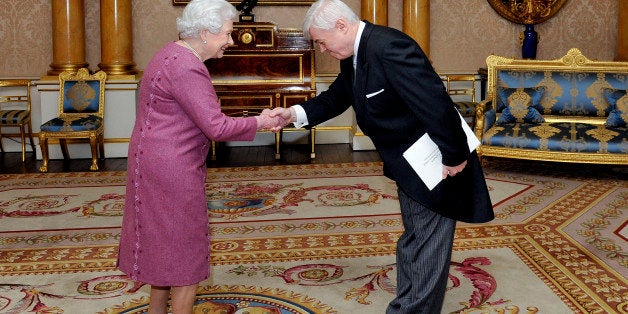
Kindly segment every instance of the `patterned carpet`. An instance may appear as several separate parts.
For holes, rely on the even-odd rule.
[[[211,220],[212,248],[211,278],[202,283],[197,295],[197,311],[204,313],[383,313],[395,290],[395,242],[402,230],[395,185],[381,175],[381,163],[355,163],[351,164],[311,165],[210,169],[207,183],[208,211]],[[473,225],[460,223],[457,229],[449,283],[443,313],[628,313],[628,258],[626,252],[628,233],[628,185],[626,169],[621,167],[575,166],[535,163],[513,163],[496,160],[484,166],[497,218],[492,223]],[[147,287],[126,278],[114,267],[125,185],[125,172],[0,175],[0,313],[144,313],[147,309]]]

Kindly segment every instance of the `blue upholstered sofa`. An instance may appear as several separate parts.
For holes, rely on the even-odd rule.
[[[478,152],[482,156],[582,163],[628,164],[628,129],[626,123],[628,119],[628,62],[593,61],[588,59],[576,48],[571,48],[563,58],[552,60],[521,60],[492,55],[487,58],[488,75],[487,98],[476,107],[476,121],[475,132],[481,142]]]

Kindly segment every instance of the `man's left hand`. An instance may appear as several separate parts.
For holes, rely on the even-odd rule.
[[[460,172],[464,169],[467,163],[467,161],[464,161],[464,162],[456,166],[452,166],[452,167],[443,165],[443,169],[442,178],[444,179],[448,177],[449,176],[454,176]]]

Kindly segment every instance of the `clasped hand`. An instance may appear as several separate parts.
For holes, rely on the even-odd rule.
[[[256,116],[257,122],[257,130],[266,130],[274,132],[277,132],[287,125],[292,122],[292,115],[290,109],[286,108],[275,108],[272,110],[268,109],[264,109],[260,115]]]
[[[452,177],[464,170],[465,166],[467,165],[467,161],[464,161],[464,162],[456,166],[443,166],[442,176],[443,180],[449,176],[453,176]]]

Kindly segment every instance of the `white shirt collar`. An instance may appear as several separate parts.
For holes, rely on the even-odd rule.
[[[354,49],[353,60],[354,68],[355,68],[357,61],[357,55],[358,49],[360,42],[361,37],[366,24],[362,21],[360,21],[358,29],[354,43]]]

